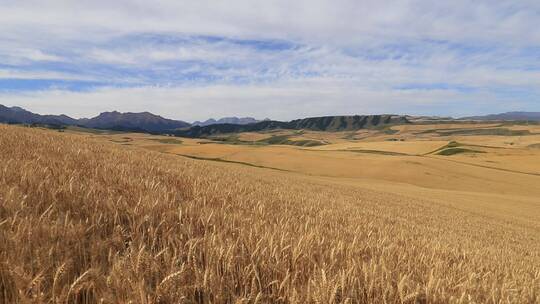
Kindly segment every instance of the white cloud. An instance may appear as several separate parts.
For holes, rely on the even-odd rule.
[[[0,69],[0,79],[17,79],[49,80],[68,80],[91,81],[96,81],[96,79],[83,76],[84,75],[76,75],[51,71],[22,71],[6,69]]]
[[[118,86],[128,84],[139,88],[104,88],[88,92],[52,91],[11,93],[0,95],[0,103],[21,105],[44,112],[67,112],[76,116],[89,116],[103,110],[143,111],[152,110],[165,114],[175,112],[176,118],[189,120],[204,119],[208,116],[241,115],[289,119],[300,116],[348,113],[419,111],[464,114],[520,106],[527,110],[540,110],[540,2],[529,0],[514,1],[468,0],[447,1],[411,0],[377,1],[373,0],[225,1],[122,0],[68,1],[6,1],[0,0],[0,56],[7,67],[0,67],[0,79],[38,79],[95,80]],[[210,41],[195,38],[203,35],[240,39],[283,40],[297,46],[288,50],[267,51],[229,41]],[[138,41],[137,34],[157,35],[166,42]],[[510,97],[500,91],[518,91],[526,93]],[[178,36],[187,39],[181,43],[173,42]],[[203,81],[187,79],[197,74]],[[42,62],[62,64],[61,68]]]
[[[449,2],[435,2],[427,0],[406,1],[346,0],[341,1],[319,0],[288,1],[284,0],[264,1],[237,0],[233,1],[213,1],[209,0],[191,1],[164,0],[160,1],[107,1],[103,0],[87,1],[27,1],[3,1],[0,25],[9,29],[32,29],[52,32],[65,37],[76,38],[82,33],[89,34],[88,39],[97,33],[155,32],[162,31],[262,38],[274,38],[347,44],[356,41],[373,41],[401,39],[435,39],[457,41],[489,41],[499,43],[523,44],[540,43],[540,31],[538,24],[540,5],[538,1],[489,1],[456,0]]]
[[[501,108],[501,104],[511,103],[515,110],[524,105],[522,101],[509,98],[501,98],[485,90],[471,93],[440,89],[426,90],[379,90],[355,85],[347,81],[320,78],[316,79],[283,82],[264,85],[214,85],[198,87],[176,88],[156,87],[120,88],[103,88],[89,92],[77,92],[57,90],[41,91],[15,95],[0,94],[0,104],[22,106],[39,113],[66,114],[76,117],[90,117],[104,111],[118,110],[135,112],[150,111],[165,117],[190,121],[205,119],[209,117],[248,116],[288,120],[303,117],[348,114],[392,113],[452,115],[466,115],[474,113],[483,107],[490,106],[493,110]],[[119,100],[123,105],[118,108]]]

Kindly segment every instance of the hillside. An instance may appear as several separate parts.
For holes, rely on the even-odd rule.
[[[42,115],[34,113],[18,107],[6,107],[0,104],[0,122],[15,124],[36,124],[62,126],[78,126],[90,128],[125,131],[131,131],[157,133],[170,133],[177,129],[189,127],[191,124],[182,121],[167,119],[157,115],[147,112],[137,113],[104,112],[93,118],[89,118],[75,119],[65,115]]]
[[[197,125],[186,130],[180,130],[174,133],[178,136],[189,137],[204,137],[212,135],[228,133],[253,132],[281,129],[286,129],[299,130],[303,129],[321,131],[349,131],[367,128],[383,127],[398,124],[403,124],[408,123],[407,117],[395,115],[356,115],[354,116],[338,116],[316,117],[293,120],[289,122],[271,121],[264,121],[253,124],[244,125],[228,124],[216,124],[202,127]]]
[[[136,113],[122,113],[115,111],[111,112],[104,112],[93,118],[89,119],[83,119],[79,120],[79,124],[85,127],[104,129],[128,131],[140,131],[160,133],[169,132],[176,129],[188,127],[191,125],[185,122],[168,119],[162,117],[148,112]]]
[[[463,120],[476,120],[487,121],[491,120],[496,121],[500,120],[509,121],[540,121],[540,112],[505,112],[507,113],[493,114],[482,116],[476,116],[466,117],[460,118]]]
[[[360,188],[285,172],[218,162],[195,161],[178,156],[107,143],[93,137],[11,126],[0,126],[0,253],[0,303],[175,303],[180,299],[190,303],[538,303],[540,291],[540,253],[537,221],[538,205],[530,205],[525,217],[506,213],[504,207],[496,214],[484,214],[481,203],[475,211],[467,211],[474,200],[460,207],[458,200],[452,205],[430,200]]]
[[[392,115],[365,115],[314,117],[294,120],[287,122],[266,120],[260,121],[248,117],[244,118],[229,117],[218,120],[210,119],[204,122],[196,122],[192,125],[183,121],[167,119],[148,112],[136,113],[104,112],[93,118],[74,119],[65,115],[39,115],[17,107],[8,108],[0,105],[0,122],[26,124],[40,124],[66,126],[79,126],[89,128],[124,131],[146,132],[160,134],[172,134],[185,137],[204,137],[217,134],[247,132],[255,132],[279,129],[329,131],[349,131],[367,128],[383,127],[398,124],[408,123],[406,116]]]
[[[0,122],[4,123],[19,124],[38,124],[61,125],[72,125],[77,124],[77,120],[72,118],[65,115],[41,115],[33,113],[19,107],[7,107],[0,104]]]

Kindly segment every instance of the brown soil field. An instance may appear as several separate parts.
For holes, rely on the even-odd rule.
[[[132,133],[88,133],[83,130],[56,131],[0,125],[0,303],[540,303],[540,150],[530,146],[540,143],[539,126],[471,124],[395,126],[397,133],[380,130],[340,133],[281,131],[295,140],[316,139],[329,144],[318,146],[228,144],[207,139],[192,139]],[[528,135],[476,135],[441,135],[430,130],[495,129],[528,130]],[[268,134],[239,134],[248,142]]]

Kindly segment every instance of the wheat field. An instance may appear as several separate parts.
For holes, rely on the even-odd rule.
[[[0,302],[5,303],[540,303],[540,223],[521,217],[470,212],[432,201],[322,181],[275,170],[200,161],[127,146],[121,146],[77,135],[11,126],[0,126]],[[528,212],[538,214],[540,206]]]

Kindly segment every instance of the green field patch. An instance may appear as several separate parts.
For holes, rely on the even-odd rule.
[[[448,148],[440,151],[435,154],[439,155],[448,156],[465,153],[486,153],[483,151],[481,151],[463,148],[455,147],[457,148]]]
[[[311,147],[325,145],[323,142],[315,140],[308,140],[310,139],[302,140],[290,140],[289,138],[294,135],[274,135],[260,140],[254,141],[247,141],[239,139],[238,135],[231,135],[226,137],[215,137],[210,139],[215,143],[227,144],[236,145],[252,145],[256,146],[275,145],[289,145],[307,147]]]
[[[289,139],[290,135],[278,135],[268,138],[257,141],[259,143],[264,143],[270,145],[290,145],[306,147],[311,147],[324,145],[325,143],[315,140],[308,140],[310,139],[302,140],[291,140]]]
[[[423,155],[425,155],[432,154],[443,150],[449,148],[453,148],[461,146],[461,144],[455,141],[450,141],[449,143],[433,151],[429,152]]]
[[[383,129],[383,133],[387,135],[392,135],[400,132],[398,131],[400,130],[396,130],[389,128],[384,130]]]
[[[442,136],[452,136],[456,135],[471,136],[477,135],[481,136],[485,135],[504,136],[522,136],[531,134],[529,130],[513,130],[505,128],[486,128],[484,129],[468,129],[450,130],[446,131],[436,130],[436,133]]]
[[[112,139],[109,141],[116,143],[127,143],[132,141],[134,140],[128,137],[124,137],[122,138],[116,139]]]
[[[398,156],[409,156],[409,154],[399,152],[387,151],[376,150],[362,149],[348,149],[344,150],[339,150],[341,151],[354,152],[358,153],[377,154],[381,155]]]
[[[151,139],[152,141],[156,141],[165,144],[182,144],[183,142],[182,140],[174,138],[163,138],[161,139]]]

